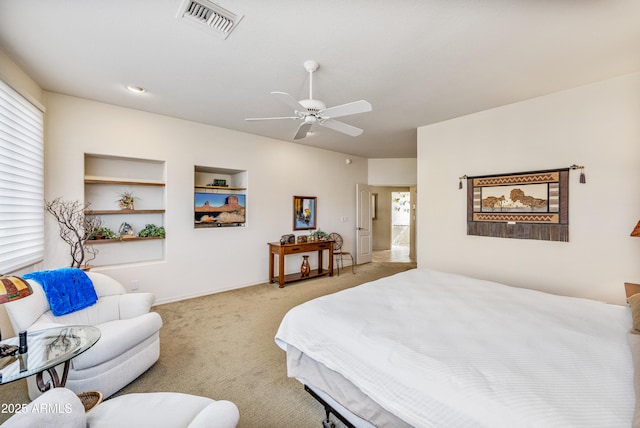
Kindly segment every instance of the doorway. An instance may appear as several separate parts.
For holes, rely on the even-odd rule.
[[[391,206],[392,210],[391,223],[392,232],[391,235],[391,251],[399,255],[404,255],[408,258],[411,241],[410,229],[411,221],[411,204],[409,191],[395,191],[391,193]]]
[[[411,199],[414,192],[410,186],[371,186],[375,203],[373,210],[372,240],[373,244],[372,260],[378,262],[411,262],[414,258],[415,250],[413,249],[415,232],[415,202]]]

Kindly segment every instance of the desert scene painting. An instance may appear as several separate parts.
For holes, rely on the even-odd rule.
[[[494,186],[482,187],[481,208],[481,212],[548,212],[548,183],[531,184],[512,186]]]
[[[241,224],[245,222],[245,195],[214,194],[204,193],[195,193],[195,221],[196,227],[200,226],[230,224]]]

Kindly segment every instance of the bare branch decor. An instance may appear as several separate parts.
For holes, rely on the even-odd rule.
[[[89,204],[84,205],[77,201],[66,201],[59,197],[51,201],[45,201],[45,209],[58,221],[60,238],[69,245],[72,261],[70,267],[84,268],[95,258],[98,251],[92,245],[85,245],[85,242],[101,227],[102,223],[101,218],[97,216],[87,216],[84,211],[88,209]]]

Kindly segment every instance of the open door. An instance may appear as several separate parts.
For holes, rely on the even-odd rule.
[[[357,194],[356,203],[356,264],[368,263],[372,261],[372,195],[371,186],[363,184],[356,184],[356,190]]]
[[[416,247],[416,236],[417,226],[416,228],[417,220],[417,186],[411,186],[410,189],[411,210],[410,237],[410,253],[409,255],[411,260],[415,261],[417,260]]]

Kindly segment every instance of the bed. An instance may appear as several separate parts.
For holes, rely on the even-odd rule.
[[[630,307],[554,295],[427,269],[414,269],[303,303],[290,310],[283,319],[274,340],[286,353],[288,375],[301,381],[314,396],[350,425],[361,427],[631,427],[635,407],[634,372],[628,336],[633,323]]]

